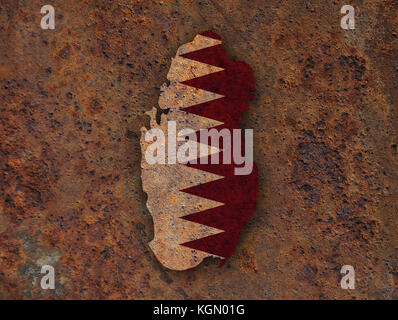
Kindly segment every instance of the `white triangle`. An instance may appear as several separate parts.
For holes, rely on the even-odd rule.
[[[206,75],[224,70],[224,69],[204,63],[199,62],[194,60],[188,59],[178,56],[172,59],[170,70],[167,76],[168,80],[175,82],[181,82]]]
[[[177,55],[182,55],[190,52],[195,51],[209,47],[210,47],[221,44],[222,42],[223,41],[211,38],[198,34],[196,36],[192,42],[184,44],[185,45],[180,46],[178,50],[177,51]]]
[[[218,153],[222,151],[222,149],[212,146],[198,142],[197,143],[197,150],[196,155],[186,156],[185,159],[186,162],[189,162],[196,159],[201,158],[207,157],[210,155]],[[220,162],[222,161],[221,159]]]
[[[171,215],[170,214],[171,211],[177,217],[181,217],[192,214],[198,212],[203,211],[217,207],[223,205],[223,203],[194,195],[185,192],[179,191],[172,193],[168,192],[159,192],[158,196],[162,201],[162,205],[159,209],[159,214]]]
[[[178,240],[179,244],[183,244],[183,243],[195,240],[209,236],[224,232],[224,230],[219,229],[208,226],[183,219],[177,218],[180,221],[176,222],[180,225],[178,227],[180,231],[185,230],[182,232],[180,232]]]
[[[159,178],[159,188],[161,187],[165,191],[164,196],[168,197],[167,194],[180,192],[180,190],[224,178],[223,176],[215,174],[187,166],[188,165],[176,163],[178,164],[165,164],[160,167],[154,168],[154,170],[158,171],[163,168],[162,172],[168,174],[165,174],[167,181],[161,181],[159,175],[153,172],[153,176]]]
[[[179,109],[207,102],[224,97],[224,96],[216,93],[196,88],[178,83],[171,83],[165,91],[161,92],[159,99],[159,106],[163,109]]]
[[[168,114],[161,114],[161,122],[174,121],[176,122],[176,129],[177,133],[184,129],[190,129],[196,132],[200,130],[210,129],[218,126],[224,123],[210,118],[205,117],[177,109],[171,109]]]

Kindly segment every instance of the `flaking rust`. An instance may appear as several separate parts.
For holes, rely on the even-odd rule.
[[[153,108],[150,112],[150,132],[145,128],[141,129],[142,173],[143,190],[148,194],[147,206],[153,218],[154,224],[154,238],[149,245],[159,261],[169,269],[184,270],[195,267],[207,257],[221,258],[221,265],[232,255],[242,226],[254,211],[257,194],[257,167],[245,175],[236,175],[234,170],[237,166],[236,162],[215,164],[211,163],[211,155],[218,152],[221,160],[226,150],[226,144],[215,146],[212,140],[208,144],[199,139],[199,130],[214,128],[218,130],[239,128],[242,112],[248,109],[247,101],[254,91],[254,82],[251,69],[247,64],[228,60],[224,51],[221,47],[221,40],[218,35],[208,31],[196,36],[192,42],[181,46],[172,62],[167,78],[171,83],[163,86],[159,101],[160,108],[169,111],[161,115],[160,124],[156,120],[157,109]],[[169,122],[175,122],[174,133],[187,128],[192,130],[191,134],[196,135],[199,150],[205,144],[206,154],[201,153],[200,158],[208,158],[205,165],[198,157],[188,158],[186,163],[174,162],[149,164],[146,155],[153,140],[145,138],[149,134],[153,139],[155,129],[161,130],[167,137],[170,133]],[[164,150],[170,151],[168,138],[158,142]],[[180,147],[185,141],[177,142]],[[239,137],[242,143],[244,137]]]

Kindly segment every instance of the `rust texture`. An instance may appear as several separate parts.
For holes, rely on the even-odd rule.
[[[342,1],[301,0],[237,1],[55,1],[56,30],[40,29],[40,4],[36,1],[1,1],[0,6],[0,298],[5,299],[141,299],[146,298],[195,299],[228,298],[263,299],[289,298],[340,299],[398,299],[398,264],[397,215],[398,200],[397,99],[397,0],[353,0],[349,3],[356,8],[356,30],[340,29]],[[197,268],[186,271],[171,271],[161,266],[147,244],[153,239],[153,223],[145,204],[147,199],[141,184],[140,128],[149,125],[148,111],[157,104],[160,90],[178,46],[192,40],[196,34],[210,29],[220,35],[229,58],[246,62],[252,67],[256,83],[256,94],[249,111],[245,113],[242,128],[254,128],[254,159],[258,166],[259,188],[256,210],[243,230],[235,253],[220,270],[216,259],[205,259]],[[340,289],[340,268],[347,264],[356,267],[356,290]],[[55,266],[56,290],[41,290],[40,266],[44,264]]]

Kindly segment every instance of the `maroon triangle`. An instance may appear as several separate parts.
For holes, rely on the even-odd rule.
[[[233,234],[229,232],[225,232],[191,241],[190,242],[182,243],[181,245],[194,249],[209,253],[215,255],[222,257],[228,257],[232,255],[234,251],[235,245],[238,240],[240,231]]]

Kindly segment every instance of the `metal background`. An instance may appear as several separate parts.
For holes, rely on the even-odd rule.
[[[79,298],[140,299],[144,298],[195,299],[221,298],[242,299],[306,298],[323,299],[398,299],[397,180],[397,21],[398,2],[394,0],[306,1],[302,0],[270,1],[59,1],[2,1],[0,5],[0,298],[48,299]],[[220,269],[216,260],[208,259],[197,268],[183,272],[173,272],[162,268],[146,244],[153,238],[152,220],[145,206],[146,197],[141,188],[139,130],[149,122],[144,112],[157,105],[159,92],[177,48],[209,28],[221,36],[229,58],[247,62],[254,70],[257,92],[242,127],[255,129],[255,160],[259,169],[259,189],[257,209],[243,230],[235,255]],[[344,3],[356,7],[356,30],[340,29],[340,9]],[[54,265],[56,273],[56,290],[40,289],[40,267],[44,264]],[[340,289],[340,268],[348,263],[356,269],[356,290]],[[56,30],[42,30],[40,8],[45,4],[54,5],[56,13]]]

